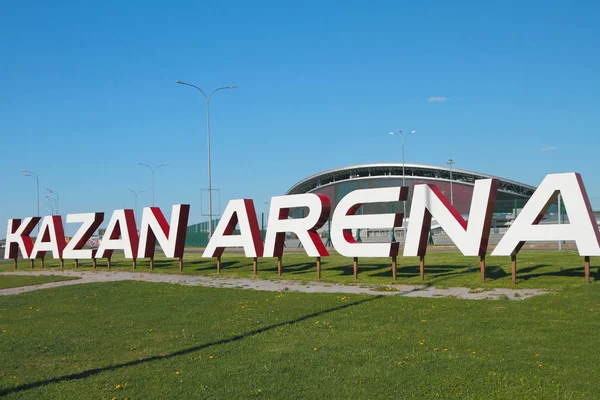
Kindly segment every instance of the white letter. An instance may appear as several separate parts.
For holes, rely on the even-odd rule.
[[[253,202],[251,199],[241,199],[237,200],[231,200],[228,204],[219,223],[202,256],[203,258],[220,257],[226,247],[243,247],[245,252],[246,257],[262,257],[263,251],[263,245]],[[239,221],[240,235],[232,235],[233,232]]]
[[[6,238],[4,259],[14,259],[18,257],[18,251],[20,251],[23,258],[28,258],[34,246],[32,240],[29,236],[39,221],[40,217],[27,217],[22,224],[20,219],[9,219],[8,224]]]
[[[66,221],[68,223],[82,223],[82,224],[70,241],[66,245],[63,254],[63,259],[90,259],[94,257],[94,251],[90,249],[83,249],[89,239],[101,224],[104,218],[104,213],[82,213],[80,214],[68,214]]]
[[[97,251],[97,258],[107,258],[112,256],[113,250],[123,250],[126,258],[130,259],[134,258],[137,252],[138,242],[138,237],[136,229],[134,214],[133,210],[129,209],[123,210],[115,210],[109,222],[105,233]]]
[[[183,257],[190,205],[172,205],[171,223],[170,227],[159,207],[144,207],[140,230],[140,241],[138,249],[138,258],[150,258],[154,257],[156,241],[160,245],[164,253],[167,258],[176,258]]]
[[[62,258],[62,253],[66,244],[65,239],[61,216],[47,216],[43,218],[41,226],[32,251],[29,258],[33,259],[42,258],[45,256],[46,251],[52,251],[53,258],[58,259]]]
[[[562,173],[560,174],[550,174],[546,176],[492,253],[493,256],[501,256],[516,255],[526,241],[546,241],[575,240],[580,256],[600,256],[600,248],[599,243],[600,235],[581,176],[577,173]],[[559,193],[560,193],[569,217],[569,224],[538,224]]]
[[[432,216],[433,216],[464,256],[485,256],[492,220],[498,183],[497,179],[482,179],[475,182],[469,216],[468,224],[435,185],[419,184],[414,186],[410,215],[410,219],[403,256],[425,256]]]
[[[317,234],[317,230],[324,225],[329,215],[330,209],[330,202],[327,196],[320,194],[309,194],[303,194],[272,197],[271,202],[268,224],[265,241],[265,257],[277,257],[282,256],[283,252],[285,237],[287,232],[295,233],[304,247],[308,256],[314,257],[325,256],[329,255],[321,239]],[[288,219],[290,208],[299,208],[302,207],[308,207],[308,214],[303,218]]]
[[[398,243],[357,243],[352,236],[352,228],[384,228],[391,229],[402,226],[403,213],[398,213],[367,215],[353,215],[363,204],[370,203],[405,201],[407,197],[408,187],[389,187],[391,188],[363,189],[351,192],[341,199],[334,211],[332,219],[331,240],[338,253],[347,257],[385,257],[398,255]]]

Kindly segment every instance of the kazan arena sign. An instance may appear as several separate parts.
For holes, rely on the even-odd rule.
[[[108,223],[106,231],[97,250],[84,249],[84,245],[104,220],[104,213],[68,214],[65,222],[82,224],[73,238],[66,244],[61,216],[47,216],[42,219],[36,242],[29,236],[41,218],[9,219],[4,258],[17,260],[19,250],[25,259],[43,259],[47,251],[56,259],[85,259],[110,258],[115,250],[124,251],[125,258],[134,260],[142,258],[153,260],[156,242],[168,257],[182,260],[190,205],[173,205],[170,224],[157,206],[144,208],[138,236],[133,209],[115,210]],[[329,219],[331,211],[329,198],[321,194],[307,194],[272,197],[265,240],[263,244],[253,199],[230,200],[202,256],[208,258],[215,257],[220,268],[220,258],[227,247],[242,247],[247,257],[253,258],[256,273],[256,260],[260,257],[277,257],[280,272],[286,232],[297,234],[308,256],[316,257],[319,271],[320,258],[330,255],[316,231]],[[550,241],[567,240],[575,242],[580,255],[585,257],[585,279],[589,281],[589,256],[600,256],[600,235],[581,176],[577,173],[548,174],[493,251],[490,256],[511,256],[514,281],[516,268],[516,256],[526,241]],[[432,218],[436,220],[464,256],[480,256],[483,279],[485,271],[485,261],[498,184],[497,179],[482,179],[475,182],[468,222],[464,219],[435,185],[421,184],[414,185],[410,221],[402,256],[419,256],[422,278],[428,237]],[[354,215],[363,204],[407,201],[408,187],[391,187],[355,190],[340,200],[331,217],[331,240],[334,248],[341,255],[354,258],[355,277],[359,257],[392,257],[393,274],[399,249],[399,243],[357,243],[352,234],[352,229],[365,228],[396,228],[402,225],[403,213]],[[569,217],[569,224],[537,225],[560,193]],[[305,207],[309,211],[301,218],[289,218],[290,209]],[[233,234],[237,225],[240,234]]]

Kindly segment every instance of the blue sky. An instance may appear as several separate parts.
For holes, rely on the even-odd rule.
[[[322,170],[359,163],[401,161],[400,141],[387,133],[392,130],[418,130],[406,143],[406,161],[438,165],[453,157],[457,168],[485,172],[537,186],[546,173],[580,171],[595,209],[600,207],[600,185],[596,165],[600,119],[600,4],[596,2],[413,2],[334,2],[312,1],[296,2],[200,1],[178,2],[63,2],[23,1],[5,3],[0,14],[0,116],[1,174],[0,221],[35,215],[35,181],[20,174],[22,168],[38,173],[42,190],[49,187],[60,192],[62,213],[92,212],[134,207],[130,189],[142,190],[140,205],[151,204],[151,172],[135,163],[171,164],[156,174],[156,204],[166,210],[174,203],[192,204],[191,222],[200,221],[200,193],[207,183],[205,107],[199,92],[175,83],[179,78],[207,89],[236,84],[238,89],[218,92],[211,103],[213,187],[221,190],[221,208],[231,198],[254,198],[260,213],[269,197],[282,194],[298,180]]]

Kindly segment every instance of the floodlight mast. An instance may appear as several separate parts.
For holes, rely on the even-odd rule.
[[[452,159],[449,159],[446,163],[450,168],[450,187],[451,205],[454,205],[453,200],[453,166],[455,163],[456,162]]]
[[[407,133],[405,133],[401,130],[400,129],[398,133],[390,132],[389,133],[390,135],[399,136],[401,137],[402,157],[402,185],[404,188],[405,184],[405,158],[404,141],[404,137],[411,134],[415,134],[417,130],[413,130]],[[403,219],[407,219],[406,208],[406,201],[404,201],[403,204],[404,212]],[[406,224],[402,223],[403,227],[406,231]]]

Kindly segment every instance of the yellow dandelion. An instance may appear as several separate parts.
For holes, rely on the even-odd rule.
[[[259,393],[263,392],[262,391],[262,389],[260,388],[256,391]]]
[[[542,364],[538,364],[538,367],[542,367]]]
[[[215,356],[211,355],[210,354],[209,359],[213,360],[211,359],[214,359],[214,357]]]
[[[401,365],[403,363],[401,361],[397,363],[397,365]]]
[[[175,373],[176,375],[180,375],[180,371],[176,371]]]
[[[246,307],[244,306],[240,307],[243,309]]]
[[[420,345],[424,345],[425,341],[423,340],[422,339],[419,343]]]
[[[6,333],[7,331],[8,330],[4,329],[3,328],[2,333]]]
[[[423,320],[425,319],[421,320],[422,323],[426,323],[427,321],[428,320]]]
[[[440,350],[437,348],[432,349],[435,351],[436,351]]]
[[[448,348],[445,348],[442,350],[447,351],[448,351]]]
[[[34,311],[39,312],[40,312],[40,309],[37,309]]]
[[[320,322],[321,321],[316,321],[315,325],[316,324],[319,324]]]
[[[28,308],[31,310],[34,308],[31,306]]]
[[[539,354],[534,355],[537,357],[539,357]]]
[[[474,355],[478,353],[475,351],[472,352],[473,356]]]
[[[118,384],[114,387],[117,389],[121,389],[121,385],[119,384]]]
[[[316,347],[315,346],[313,350],[316,351],[319,349]]]

